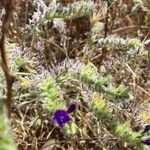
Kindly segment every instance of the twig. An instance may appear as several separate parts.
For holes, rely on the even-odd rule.
[[[78,142],[83,141],[89,141],[87,142],[91,141],[95,141],[102,140],[104,139],[103,137],[98,138],[94,137],[89,137],[91,138],[84,138],[78,139]],[[65,143],[71,143],[75,141],[71,139],[69,141],[65,141],[67,140],[57,142],[51,143],[47,145],[42,147],[43,149],[48,147],[48,146],[60,144]],[[118,138],[112,138],[114,137],[110,138],[106,138],[105,139],[109,140],[118,140]]]
[[[136,28],[145,29],[149,29],[149,27],[148,26],[144,26],[134,25],[130,25],[132,26],[128,26],[122,27],[112,31],[111,33],[113,33],[113,34],[118,32],[122,32],[122,31]]]
[[[105,21],[105,29],[104,38],[106,38],[108,33],[108,26],[109,12],[109,5],[108,3],[107,9]],[[107,52],[107,48],[103,47],[105,48],[102,48],[102,55],[100,56],[100,60],[99,64],[102,65],[103,61],[106,57]]]
[[[3,24],[1,31],[0,45],[1,59],[2,60],[1,65],[5,75],[7,84],[7,97],[5,102],[6,104],[7,109],[8,117],[10,117],[11,112],[12,90],[12,86],[15,79],[15,77],[10,71],[7,59],[5,45],[5,35],[8,28],[9,23],[10,21],[11,15],[13,8],[13,4],[12,0],[6,1],[7,0],[2,0],[2,3],[5,9],[6,13],[4,17]]]
[[[137,75],[136,75],[129,65],[127,63],[125,64],[126,66],[132,74],[134,78],[139,79],[138,78]],[[136,87],[149,96],[150,96],[149,92],[147,91],[143,88],[137,84],[136,83]],[[134,80],[135,80],[136,79],[134,79]]]
[[[105,22],[106,20],[105,25],[105,31],[104,38],[108,37],[107,36],[108,30],[108,25],[109,13],[109,8],[107,7],[106,18]]]

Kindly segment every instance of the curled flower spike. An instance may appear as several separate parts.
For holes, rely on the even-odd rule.
[[[65,124],[69,122],[70,120],[71,119],[69,114],[75,111],[76,109],[76,104],[74,103],[72,103],[67,110],[67,111],[62,109],[58,110],[54,113],[54,116],[52,122],[53,120],[53,123],[57,124],[61,127],[63,128],[65,125]]]
[[[150,125],[146,125],[144,129],[143,133],[145,133],[150,131]]]
[[[143,144],[148,145],[150,145],[150,138],[147,138],[149,139],[145,139],[143,142],[142,140]]]
[[[76,103],[72,103],[67,110],[67,114],[68,112],[69,114],[75,111],[77,107]]]

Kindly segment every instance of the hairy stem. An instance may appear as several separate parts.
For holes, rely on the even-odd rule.
[[[106,38],[108,33],[108,26],[109,12],[109,6],[108,8],[109,4],[107,7],[107,9],[105,21],[105,29],[104,38]],[[102,65],[103,61],[106,57],[107,52],[107,48],[104,47],[102,50],[102,56],[101,54],[99,65]]]
[[[7,109],[8,117],[10,117],[11,111],[12,95],[12,86],[15,79],[15,77],[10,71],[7,59],[5,45],[5,39],[6,31],[7,31],[11,16],[13,8],[13,1],[11,0],[7,1],[9,0],[2,0],[3,7],[5,8],[6,13],[4,17],[3,24],[1,31],[0,45],[1,59],[1,65],[5,75],[7,84],[7,97],[5,101],[5,102]]]

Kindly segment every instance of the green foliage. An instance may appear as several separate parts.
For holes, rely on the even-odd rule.
[[[98,80],[95,85],[95,90],[99,92],[103,92],[101,91],[106,92],[107,90],[107,86],[109,86],[110,80],[110,76],[104,76],[104,77]]]
[[[133,2],[137,4],[141,4],[142,5],[143,4],[142,0],[133,0]]]
[[[100,38],[98,42],[98,47],[106,47],[114,49],[120,49],[124,50],[122,49],[127,50],[134,49],[138,48],[141,44],[140,40],[135,38],[131,39],[133,38],[130,39],[130,38],[125,39],[114,35],[110,35],[112,36],[109,36],[105,38]]]
[[[117,0],[107,0],[108,6],[109,6],[114,2]]]
[[[5,114],[6,113],[0,112],[0,121],[1,119],[0,128],[0,150],[16,150],[16,147],[14,143],[13,144],[13,139],[11,134],[9,133],[11,132],[9,127],[9,123],[7,118]]]
[[[59,9],[58,7],[55,13],[47,12],[47,16],[46,14],[45,19],[48,21],[55,19],[53,18],[71,19],[76,18],[88,15],[89,14],[94,10],[95,6],[93,2],[89,0],[87,1],[81,1],[75,2],[70,5],[66,6],[68,7],[63,7],[63,8],[59,10]]]
[[[95,99],[94,97],[90,106],[93,111],[94,109],[94,111],[96,115],[103,123],[112,133],[117,125],[117,120],[115,116],[115,115],[112,114],[112,110],[113,110],[102,96],[96,96]]]
[[[56,78],[56,82],[59,83],[63,84],[67,84],[72,80],[74,79],[72,75],[70,73],[66,72],[67,73],[64,72],[63,74],[57,77]]]
[[[35,74],[36,72],[34,69],[34,68],[31,61],[28,60],[24,58],[20,57],[18,57],[15,61],[12,67],[13,71],[18,72],[22,72],[22,74],[26,75]]]
[[[53,110],[61,109],[65,107],[65,102],[60,99],[60,93],[59,88],[56,83],[55,80],[56,79],[54,79],[51,77],[47,79],[41,84],[40,88],[41,86],[42,93],[44,97],[44,101],[45,105],[44,103],[45,108],[49,110],[51,112],[55,111]]]
[[[3,86],[3,83],[4,83],[4,79],[2,78],[2,76],[0,76],[0,113],[1,113],[3,107],[3,102],[5,97],[4,95],[4,89],[6,88]],[[1,75],[1,72],[0,72],[0,75]],[[1,70],[0,70],[1,71]]]
[[[76,134],[78,127],[74,122],[71,122],[67,124],[63,130],[65,133],[66,134],[69,136]]]
[[[114,61],[114,65],[111,67],[111,71],[112,69],[113,71],[112,67],[116,66],[115,65],[115,63],[117,63],[117,61],[121,66],[122,65],[124,64],[122,63],[129,60],[132,58],[136,58],[134,57],[137,56],[138,52],[141,48],[143,45],[143,43],[137,38],[124,38],[114,35],[110,35],[105,38],[100,38],[100,34],[96,34],[98,35],[93,36],[95,35],[92,36],[92,42],[87,45],[89,46],[86,46],[86,54],[85,52],[84,57],[90,59],[88,60],[92,60],[94,56],[95,58],[97,54],[98,56],[100,51],[105,48],[108,51],[112,51],[114,52],[119,50],[120,52],[124,53],[122,60],[124,62],[118,62],[119,61],[121,60],[116,60],[116,62]]]
[[[127,40],[127,43],[128,47],[135,49],[135,48],[139,47],[141,43],[139,39],[134,38],[132,39]]]
[[[93,25],[93,26],[91,30],[92,32],[92,34],[97,34],[101,32],[104,28],[104,23],[99,21],[97,22]]]
[[[131,137],[127,136],[126,136],[119,130],[121,126],[117,118],[117,112],[113,113],[114,109],[109,103],[111,100],[110,98],[115,99],[113,98],[124,99],[128,99],[129,97],[129,92],[127,88],[125,86],[121,85],[117,87],[117,88],[111,85],[111,83],[110,76],[106,76],[102,77],[102,76],[98,71],[96,67],[91,63],[89,63],[83,67],[80,71],[80,76],[76,76],[72,75],[67,72],[62,73],[56,77],[57,80],[53,79],[55,78],[50,78],[43,83],[42,85],[42,89],[44,96],[45,94],[46,107],[49,111],[53,111],[55,109],[64,108],[64,102],[62,106],[61,105],[61,100],[59,94],[61,90],[62,87],[66,87],[63,85],[69,85],[74,78],[77,77],[75,80],[81,84],[89,85],[93,85],[94,88],[97,92],[102,94],[101,96],[97,96],[88,104],[91,109],[93,110],[96,115],[102,122],[110,132],[117,135],[118,136],[123,140],[131,144],[132,145],[131,143],[134,142],[133,145],[134,145],[141,141],[140,140],[136,138],[135,134],[132,133],[130,128],[126,129],[126,133],[131,135]],[[77,126],[74,122],[70,122],[65,128],[64,130],[66,134],[71,135],[76,133]],[[110,99],[109,101],[106,101],[105,97]],[[83,87],[80,92],[82,93],[82,89],[84,92],[84,88]],[[138,132],[137,135],[139,135]],[[132,142],[129,141],[131,140]]]
[[[59,109],[66,109],[69,103],[73,101],[79,102],[78,113],[74,114],[77,119],[73,118],[62,130],[64,134],[75,137],[81,137],[79,131],[84,134],[91,140],[90,135],[93,134],[94,138],[105,137],[107,134],[120,140],[125,144],[132,146],[136,149],[142,150],[141,137],[140,132],[134,132],[124,116],[125,110],[121,108],[122,104],[125,100],[130,100],[130,91],[127,87],[123,85],[124,81],[128,85],[128,79],[123,81],[121,75],[121,84],[116,86],[110,79],[114,76],[116,72],[120,73],[120,67],[126,67],[124,62],[132,62],[131,66],[137,75],[138,79],[138,86],[143,88],[138,97],[139,90],[136,91],[137,99],[144,93],[148,95],[147,91],[145,84],[147,80],[145,70],[149,56],[149,42],[144,42],[149,36],[147,31],[149,28],[149,10],[146,5],[146,1],[138,0],[134,0],[130,3],[122,1],[119,3],[115,0],[96,1],[92,0],[65,0],[66,5],[61,4],[62,0],[52,0],[48,1],[42,0],[34,0],[34,6],[27,2],[25,18],[23,23],[15,19],[20,16],[24,15],[15,13],[13,25],[15,36],[9,40],[12,42],[16,41],[21,44],[21,48],[15,50],[16,43],[13,45],[6,41],[6,49],[12,53],[11,64],[10,68],[14,71],[17,76],[17,80],[14,84],[13,90],[15,99],[23,101],[26,97],[29,101],[40,100],[44,103],[44,113],[50,112],[50,118],[54,112]],[[6,85],[4,79],[1,79],[4,75],[0,73],[0,112],[1,110],[0,119],[4,121],[0,124],[0,150],[6,150],[13,149],[13,142],[9,130],[8,123],[6,117],[2,111],[3,103],[6,93]],[[33,128],[39,127],[43,131],[41,127],[45,121],[33,113],[34,116],[30,117],[30,110],[27,109],[24,119],[20,122],[25,124],[25,128],[28,124],[28,117],[32,123]],[[79,57],[81,61],[89,62],[86,65],[82,63],[76,65],[72,64],[77,60],[75,58],[71,64],[69,60],[55,67],[53,64],[49,65],[52,59],[54,59],[54,63],[58,63],[57,58],[61,61],[64,59],[64,53],[69,58]],[[100,71],[90,62],[94,62],[98,67],[107,66],[105,72]],[[35,53],[36,62],[30,53],[31,52],[26,46],[33,48]],[[27,138],[22,137],[28,145],[32,146],[34,141],[28,143],[31,137]],[[21,113],[24,113],[24,108],[22,111],[22,105],[27,104],[23,102],[19,107]],[[132,29],[138,29],[134,34],[128,35]],[[46,134],[47,130],[42,138],[35,137],[39,143]],[[0,22],[3,23],[3,14],[0,14]],[[38,114],[39,109],[31,106],[34,110]],[[134,16],[135,12],[140,12],[138,16]],[[56,132],[52,132],[48,135],[55,133],[59,134],[59,130]],[[109,141],[99,143],[105,145]],[[84,21],[87,23],[84,31]],[[22,27],[28,21],[29,25]],[[140,59],[136,57],[140,52]],[[27,48],[29,53],[23,50]],[[11,30],[8,36],[12,35]],[[98,58],[105,58],[99,61]],[[136,34],[137,38],[130,38],[135,36]],[[14,49],[14,53],[9,49]],[[137,117],[133,117],[135,122]],[[31,19],[27,20],[29,15]],[[56,53],[58,57],[54,58]],[[15,110],[13,113],[19,113]],[[91,118],[88,120],[88,114]],[[104,21],[108,19],[108,23]],[[142,43],[139,39],[143,39]],[[140,48],[144,48],[143,52]],[[63,54],[58,52],[61,50]],[[51,126],[47,128],[51,130]],[[56,134],[56,138],[60,139]],[[135,21],[138,20],[138,25]],[[40,53],[40,58],[37,57]],[[47,74],[50,75],[47,79]],[[144,96],[145,100],[148,97]],[[45,114],[41,116],[44,118]],[[15,60],[13,54],[15,54]],[[130,69],[126,71],[132,71]],[[19,104],[17,102],[13,104]],[[32,133],[38,133],[36,131]],[[120,112],[123,116],[119,114]],[[99,130],[99,125],[101,126]],[[140,75],[138,76],[139,71]]]
[[[17,149],[15,143],[14,145],[13,137],[10,130],[10,124],[8,119],[6,115],[6,110],[4,108],[4,102],[5,98],[6,98],[4,94],[5,94],[5,87],[4,85],[5,81],[4,83],[3,73],[1,71],[1,67],[0,69],[0,122],[1,120],[0,125],[0,150],[15,150]]]
[[[27,89],[31,87],[31,83],[28,79],[21,77],[20,78],[20,85],[25,89]]]
[[[135,132],[133,132],[129,124],[127,123],[123,123],[125,124],[121,124],[117,126],[115,131],[116,135],[120,136],[122,139],[131,144],[137,146],[137,149],[142,150],[143,150],[143,146],[141,142],[141,137],[140,139],[141,135],[142,134]]]
[[[97,92],[101,92],[106,93],[113,98],[118,99],[124,99],[124,100],[129,98],[129,92],[127,88],[123,85],[119,85],[118,87],[112,86],[110,79],[110,76],[104,76],[104,77],[100,74],[98,72],[97,68],[93,65],[90,63],[89,63],[86,65],[85,66],[81,72],[81,79],[84,83],[85,82],[89,84],[92,84]]]
[[[119,85],[118,87],[113,87],[109,90],[109,94],[117,99],[120,99],[118,98],[123,99],[128,99],[129,97],[129,93],[128,88],[123,85]]]
[[[92,109],[100,111],[98,112],[101,113],[99,112],[103,113],[107,113],[108,106],[105,99],[101,96],[98,96],[94,98],[91,104]]]
[[[115,134],[128,143],[132,144],[130,145],[136,145],[137,147],[138,143],[142,148],[140,136],[140,133],[132,132],[131,128],[124,126],[123,127],[127,127],[122,129],[122,125],[118,122],[117,115],[117,113],[113,113],[114,108],[110,106],[109,105],[108,101],[107,103],[103,96],[96,96],[92,101],[90,105],[91,109],[95,112],[97,116],[110,131],[114,134]],[[98,75],[98,71],[95,69],[91,69],[94,68],[93,66],[88,64],[85,68],[84,71],[84,75],[82,72],[82,76],[85,82],[89,84],[89,80],[91,84],[95,85],[96,92],[97,90],[99,93],[103,93],[105,96],[109,98],[112,97],[112,99],[122,99],[120,100],[126,99],[124,100],[129,99],[129,93],[128,89],[124,85],[120,85],[117,87],[112,86],[110,81],[110,77],[108,76],[102,78],[102,77],[98,80],[97,80],[100,75]],[[123,132],[121,131],[124,130]]]
[[[92,103],[91,104],[91,108],[96,111],[95,112],[99,118],[103,123],[110,131],[111,132],[117,136],[121,138],[121,139],[129,144],[136,146],[139,150],[142,150],[143,146],[141,142],[141,133],[135,132],[134,133],[128,123],[121,124],[119,123],[117,118],[116,117],[117,115],[111,113],[113,112],[111,108],[106,101],[106,100],[101,97],[97,97],[95,98],[94,98]]]
[[[84,81],[90,83],[95,83],[97,80],[98,75],[97,77],[98,73],[97,75],[97,69],[93,64],[89,63],[86,65],[85,66],[82,70],[81,73],[81,77],[82,81]]]

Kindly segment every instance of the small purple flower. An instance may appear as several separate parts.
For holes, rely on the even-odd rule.
[[[149,139],[145,139],[143,142],[142,140],[143,144],[148,145],[150,145],[150,138],[147,138]]]
[[[70,121],[70,117],[66,111],[64,110],[57,110],[54,114],[53,122],[57,124],[61,127],[63,128],[67,122],[68,123]]]
[[[65,124],[69,122],[70,120],[71,119],[69,114],[75,111],[76,109],[76,104],[74,103],[72,103],[67,110],[68,111],[61,109],[57,110],[54,114],[53,121],[52,119],[53,123],[57,124],[61,127],[63,128],[65,125]]]

